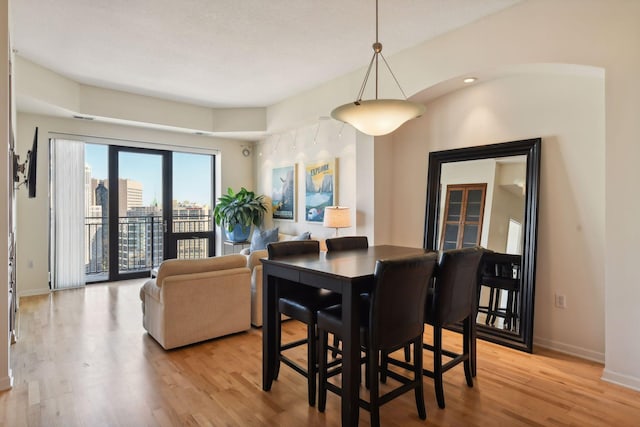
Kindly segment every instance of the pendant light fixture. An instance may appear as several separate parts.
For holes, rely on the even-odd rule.
[[[407,121],[420,116],[424,113],[425,109],[424,105],[408,101],[405,94],[382,53],[382,45],[378,39],[378,0],[376,0],[376,42],[372,45],[374,53],[369,65],[363,82],[355,102],[351,102],[338,107],[331,112],[331,116],[335,119],[352,125],[359,131],[368,135],[375,136],[385,135],[395,130]],[[384,63],[405,99],[378,99],[378,69],[380,57]],[[372,68],[375,63],[375,99],[367,100],[362,99]]]

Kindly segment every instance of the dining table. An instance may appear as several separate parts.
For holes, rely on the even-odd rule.
[[[413,255],[428,252],[428,249],[388,245],[378,245],[363,249],[334,252],[322,252],[315,254],[296,255],[278,259],[262,259],[263,273],[263,391],[271,390],[275,375],[279,346],[276,329],[278,312],[278,287],[279,279],[295,282],[303,286],[326,289],[340,294],[342,301],[342,373],[341,418],[343,426],[358,426],[360,374],[360,304],[358,303],[361,293],[372,289],[376,260],[387,259]]]

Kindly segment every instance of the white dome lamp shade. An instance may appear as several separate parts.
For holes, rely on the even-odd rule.
[[[407,100],[406,96],[393,72],[382,54],[382,45],[378,40],[378,0],[376,0],[376,41],[372,46],[374,51],[362,85],[356,101],[345,104],[334,109],[330,115],[335,119],[350,124],[362,133],[373,136],[381,136],[392,132],[409,120],[419,117],[424,113],[425,109],[424,105]],[[378,99],[378,68],[380,57],[389,71],[405,99]],[[375,63],[375,99],[367,100],[362,99],[372,68]]]
[[[385,135],[394,131],[403,124],[409,120],[419,117],[424,113],[425,109],[424,105],[405,100],[395,99],[376,99],[374,100],[366,100],[349,103],[336,108],[332,111],[331,116],[337,120],[348,123],[364,134],[372,136],[378,136]]]

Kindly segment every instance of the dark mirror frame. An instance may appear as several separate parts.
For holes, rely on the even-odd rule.
[[[541,145],[541,138],[537,138],[489,145],[433,152],[429,153],[424,248],[438,251],[438,223],[440,200],[440,186],[441,168],[443,163],[526,155],[526,184],[521,277],[522,281],[521,304],[521,317],[519,335],[477,323],[477,336],[482,339],[528,352],[533,351],[533,327],[536,262],[537,232],[539,189]]]

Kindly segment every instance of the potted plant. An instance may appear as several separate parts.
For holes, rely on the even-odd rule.
[[[261,225],[266,211],[267,211],[263,195],[258,196],[253,192],[243,187],[236,193],[229,187],[227,193],[220,197],[214,209],[214,218],[217,225],[224,227],[228,241],[242,242],[248,239],[252,224],[257,226]]]

